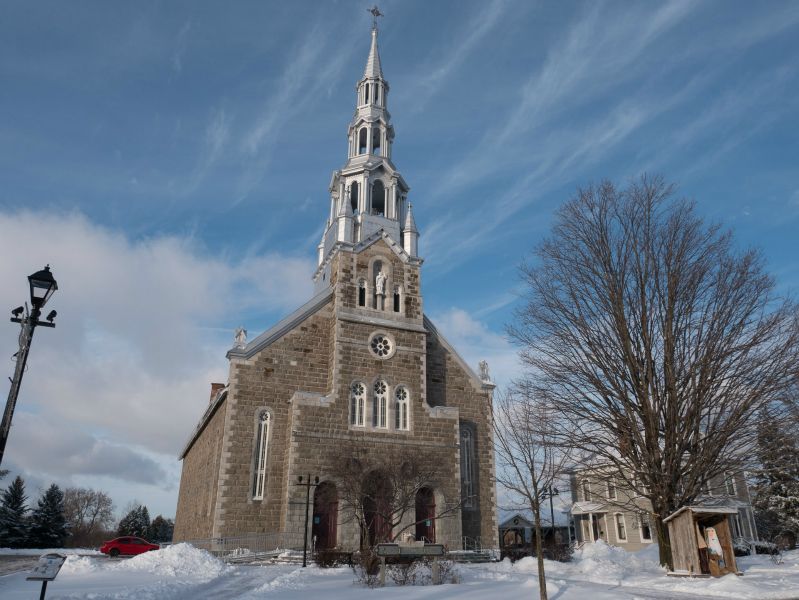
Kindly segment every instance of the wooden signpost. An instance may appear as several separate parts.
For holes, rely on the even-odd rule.
[[[42,586],[40,596],[40,600],[44,600],[48,581],[53,581],[56,577],[67,557],[65,555],[54,553],[50,553],[41,556],[37,564],[25,580],[42,581]]]

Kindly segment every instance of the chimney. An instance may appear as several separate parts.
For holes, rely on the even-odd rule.
[[[225,387],[225,383],[211,383],[210,402],[213,402],[220,390],[221,390]]]

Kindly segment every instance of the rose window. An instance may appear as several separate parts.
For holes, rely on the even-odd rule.
[[[371,342],[371,349],[373,353],[382,358],[388,356],[391,352],[392,348],[391,341],[386,337],[382,335],[376,335]]]
[[[354,396],[361,396],[363,395],[365,391],[364,386],[360,383],[355,383],[352,387],[352,392]]]
[[[374,387],[374,391],[376,395],[381,396],[386,394],[387,388],[386,383],[383,381],[379,381],[375,383]]]
[[[406,400],[407,400],[408,396],[407,390],[405,388],[401,387],[397,389],[395,394],[396,396],[397,401],[402,402]]]

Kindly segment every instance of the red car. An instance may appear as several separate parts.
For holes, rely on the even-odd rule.
[[[137,555],[148,551],[161,549],[159,545],[151,543],[143,539],[136,537],[122,537],[106,542],[100,547],[100,551],[114,557],[122,555]]]

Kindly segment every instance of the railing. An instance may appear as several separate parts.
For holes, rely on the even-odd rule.
[[[478,552],[482,550],[481,537],[474,537],[462,536],[462,546],[463,550],[467,550],[474,551]]]
[[[187,540],[183,541],[199,549],[203,549],[220,558],[230,558],[243,557],[254,558],[260,556],[273,556],[289,550],[303,550],[303,534],[295,532],[280,532],[278,533],[254,534],[233,537]]]

